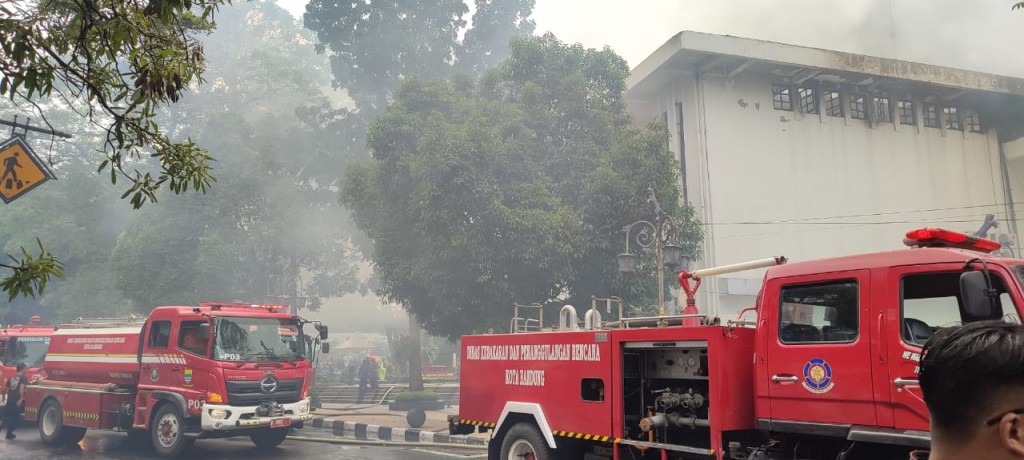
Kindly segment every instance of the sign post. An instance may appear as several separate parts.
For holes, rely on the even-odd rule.
[[[5,203],[9,203],[25,194],[43,183],[56,177],[45,165],[19,134],[14,136],[0,144],[0,198]]]

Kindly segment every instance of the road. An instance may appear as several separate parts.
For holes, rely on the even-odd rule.
[[[402,460],[483,459],[487,457],[482,450],[475,450],[444,447],[403,447],[366,444],[344,444],[288,440],[276,449],[258,450],[246,437],[223,440],[201,440],[183,457],[191,459],[307,459]],[[79,445],[65,448],[50,448],[43,445],[33,424],[17,430],[18,438],[10,441],[0,440],[0,459],[106,459],[127,460],[156,458],[149,450],[129,442],[126,436],[120,433],[100,432],[90,432]],[[303,436],[317,435],[327,439],[332,438],[326,434],[319,435],[308,429],[301,432]]]

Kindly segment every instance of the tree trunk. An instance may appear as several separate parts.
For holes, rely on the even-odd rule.
[[[414,314],[409,313],[409,338],[408,343],[410,348],[409,353],[409,391],[424,391],[422,374],[420,325]]]

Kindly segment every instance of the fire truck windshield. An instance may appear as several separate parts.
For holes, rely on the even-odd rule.
[[[215,321],[214,359],[224,361],[251,362],[293,361],[306,359],[306,346],[303,337],[301,325],[296,320],[279,318],[239,317],[217,317]]]
[[[4,357],[4,364],[8,366],[14,366],[20,363],[24,363],[28,367],[41,367],[45,359],[49,343],[49,337],[13,337],[8,340],[6,355]]]

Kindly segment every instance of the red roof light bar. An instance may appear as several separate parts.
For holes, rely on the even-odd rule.
[[[286,310],[290,307],[283,305],[252,304],[236,302],[212,302],[200,301],[200,308],[211,308],[215,309],[226,308],[265,309],[273,312]]]
[[[950,247],[968,249],[989,253],[1000,249],[1002,244],[988,239],[975,237],[961,232],[956,232],[939,228],[922,228],[909,231],[906,235],[904,242],[909,246],[914,247]]]

